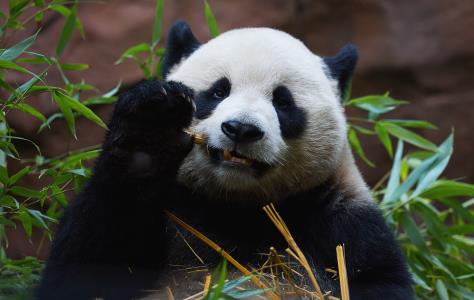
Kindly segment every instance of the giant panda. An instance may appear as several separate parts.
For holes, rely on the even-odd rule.
[[[273,203],[312,266],[323,291],[331,291],[334,296],[339,296],[339,285],[325,269],[337,267],[335,247],[344,244],[351,299],[409,299],[413,297],[410,278],[402,252],[375,204],[355,164],[346,136],[347,129],[341,101],[357,61],[357,50],[349,44],[333,57],[321,57],[314,54],[300,41],[286,33],[268,28],[248,28],[231,30],[203,44],[198,41],[187,24],[179,20],[169,31],[162,69],[165,80],[146,80],[121,95],[111,118],[101,154],[96,163],[92,176],[81,192],[66,210],[60,222],[40,284],[35,294],[38,299],[135,299],[156,288],[156,283],[169,275],[170,265],[191,266],[199,263],[176,233],[176,228],[164,214],[165,208],[226,248],[240,263],[257,266],[262,258],[258,253],[267,253],[272,246],[281,251],[287,247],[286,242],[262,210],[263,205]],[[187,234],[187,243],[210,269],[221,261],[220,255]],[[208,142],[204,145],[195,145],[187,131],[202,134]]]

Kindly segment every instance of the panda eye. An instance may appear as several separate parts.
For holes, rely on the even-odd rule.
[[[225,98],[227,93],[226,92],[224,89],[217,89],[213,92],[212,96],[217,99],[221,99]]]
[[[208,97],[213,99],[216,100],[222,100],[229,96],[231,89],[231,84],[229,80],[227,78],[223,77],[215,82],[214,83],[210,88],[207,93],[208,93]]]
[[[284,86],[278,86],[273,92],[273,98],[272,102],[276,109],[283,111],[287,110],[291,108],[294,102],[293,99],[291,92]]]
[[[279,109],[282,110],[286,110],[290,108],[291,104],[291,100],[290,100],[287,98],[280,97],[273,100],[273,104]]]

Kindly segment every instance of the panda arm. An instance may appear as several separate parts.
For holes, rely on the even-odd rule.
[[[413,295],[411,279],[407,269],[404,257],[393,235],[380,212],[371,201],[356,203],[347,203],[338,205],[331,221],[335,244],[344,244],[346,263],[348,273],[349,287],[351,299],[412,299]]]
[[[193,109],[192,92],[181,84],[152,80],[143,82],[121,96],[116,105],[103,146],[102,152],[96,163],[92,177],[77,197],[66,210],[59,224],[45,271],[37,294],[39,299],[74,299],[73,295],[80,299],[99,295],[113,297],[108,291],[123,292],[122,288],[135,284],[129,274],[133,274],[136,279],[135,283],[144,289],[147,281],[138,270],[143,268],[156,269],[162,265],[165,253],[163,208],[166,202],[173,200],[177,188],[176,177],[180,164],[192,147],[190,137],[181,131],[191,123]],[[119,280],[124,281],[124,285],[116,286]],[[107,282],[112,285],[107,289]],[[130,290],[139,288],[133,286]]]

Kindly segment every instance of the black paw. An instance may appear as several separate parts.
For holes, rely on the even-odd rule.
[[[161,128],[169,128],[182,129],[190,125],[195,107],[193,100],[193,91],[189,88],[178,82],[166,82],[155,80],[149,80],[141,83],[120,97],[118,102],[111,122],[112,127],[115,125],[123,125],[125,121],[132,127],[152,131]]]
[[[191,124],[194,110],[193,91],[182,84],[177,82],[165,82],[154,80],[148,80],[139,84],[121,96],[115,108],[103,147],[107,161],[111,162],[113,166],[121,166],[128,171],[124,174],[130,174],[137,178],[152,177],[158,174],[165,174],[165,177],[173,178],[185,156],[190,152],[193,146],[192,138],[182,130]]]

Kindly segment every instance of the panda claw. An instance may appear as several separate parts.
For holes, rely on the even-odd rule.
[[[167,93],[165,88],[163,87],[161,87],[161,91],[164,96],[167,96]]]

